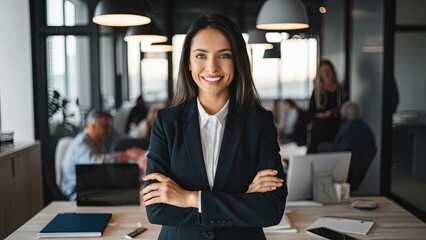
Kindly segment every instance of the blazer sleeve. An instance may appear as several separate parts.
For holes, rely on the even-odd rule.
[[[171,168],[170,152],[169,147],[174,147],[169,145],[168,138],[174,138],[168,135],[172,134],[164,129],[162,112],[160,110],[157,114],[152,130],[149,149],[146,174],[155,173],[160,173],[171,178],[170,166]],[[147,216],[150,223],[171,226],[199,226],[198,213],[198,209],[192,208],[181,208],[166,204],[154,204],[146,207]],[[146,186],[157,181],[147,181],[144,185]]]
[[[202,191],[201,200],[202,211],[201,216],[202,224],[207,225],[220,226],[227,227],[231,226],[250,227],[264,227],[278,224],[281,220],[284,212],[287,194],[287,188],[285,182],[283,186],[273,191],[264,193],[230,193],[215,191]],[[278,171],[278,176],[282,179],[286,179],[283,171],[283,167],[280,158],[277,137],[277,131],[274,123],[272,114],[268,111],[269,115],[265,119],[260,139],[258,161],[258,171],[266,169],[274,169]],[[244,171],[243,165],[240,171]]]

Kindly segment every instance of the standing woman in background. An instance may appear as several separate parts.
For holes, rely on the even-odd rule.
[[[159,236],[160,240],[183,239],[216,239],[229,240],[238,239],[259,240],[266,239],[262,227],[278,224],[281,220],[284,212],[287,190],[284,181],[285,177],[280,159],[277,133],[272,113],[263,109],[252,79],[246,45],[239,28],[231,19],[219,14],[210,14],[199,17],[191,26],[184,41],[176,90],[170,107],[159,111],[152,130],[148,158],[146,181],[142,200],[147,210],[148,219],[151,223],[163,225]]]
[[[338,131],[340,127],[340,118],[339,113],[341,104],[343,103],[344,97],[343,89],[338,82],[335,69],[332,63],[328,60],[323,59],[320,62],[316,77],[314,83],[314,89],[310,101],[309,111],[312,119],[312,125],[308,153],[315,153],[321,151],[326,151],[330,150]],[[330,149],[326,148],[330,145]]]

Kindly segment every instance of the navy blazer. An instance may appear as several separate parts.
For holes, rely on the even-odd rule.
[[[155,173],[161,173],[173,179],[178,185],[187,190],[196,191],[201,191],[201,213],[195,208],[182,208],[164,204],[155,204],[146,207],[148,218],[151,223],[163,225],[159,238],[163,240],[182,239],[188,240],[205,239],[266,239],[263,232],[262,227],[279,224],[284,212],[287,193],[286,185],[270,192],[262,193],[246,193],[257,172],[266,169],[274,169],[278,171],[278,177],[286,180],[280,158],[277,132],[271,111],[257,110],[253,113],[239,113],[236,108],[235,100],[231,98],[222,141],[213,189],[210,190],[203,158],[199,122],[199,114],[196,99],[189,104],[165,109],[159,111],[152,130],[146,174]],[[153,182],[146,182],[146,186]]]

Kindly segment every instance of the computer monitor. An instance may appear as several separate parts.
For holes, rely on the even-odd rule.
[[[76,165],[76,180],[77,206],[96,206],[119,205],[140,205],[140,170],[136,164],[84,164],[80,165]]]
[[[346,182],[350,163],[351,153],[349,152],[336,152],[332,153],[326,153],[310,154],[303,156],[291,156],[289,160],[289,165],[287,179],[288,194],[287,199],[288,201],[303,200],[309,200],[313,198],[312,192],[313,190],[313,176],[315,172],[329,172],[334,182]]]

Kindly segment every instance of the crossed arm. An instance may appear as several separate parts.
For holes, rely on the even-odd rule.
[[[160,173],[153,173],[144,177],[144,181],[155,180],[159,183],[153,183],[143,189],[141,193],[145,196],[142,199],[143,204],[146,206],[159,203],[164,203],[178,207],[187,208],[198,208],[198,191],[189,191],[182,188],[170,178]],[[250,185],[246,193],[265,192],[273,191],[277,188],[283,185],[284,180],[277,177],[278,171],[270,169],[266,169],[258,172]]]

